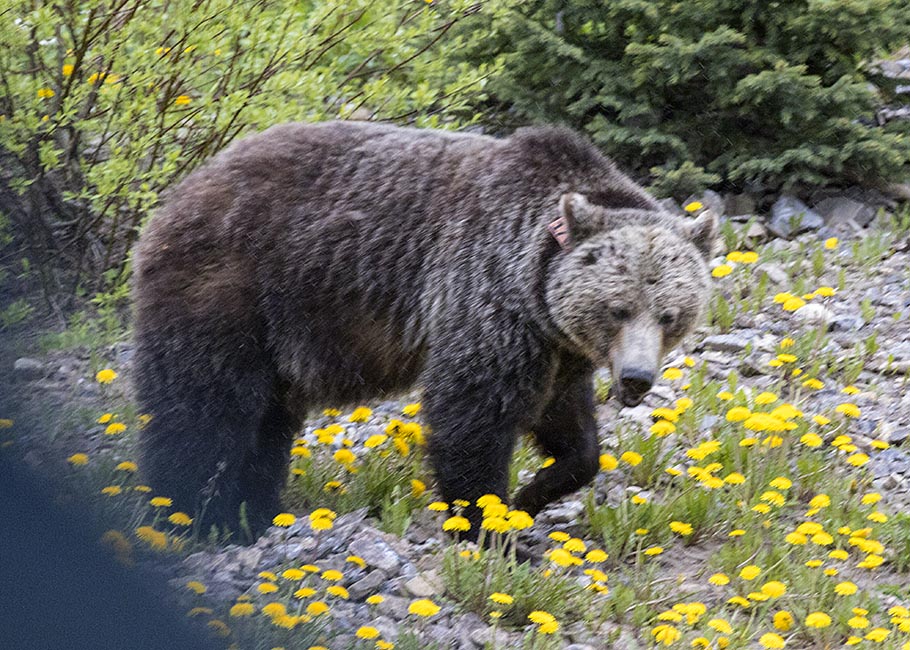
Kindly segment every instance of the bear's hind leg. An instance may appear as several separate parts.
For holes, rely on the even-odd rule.
[[[292,408],[287,404],[286,389],[279,387],[270,401],[260,422],[255,446],[246,457],[239,481],[239,500],[245,503],[249,526],[254,533],[260,532],[270,525],[273,517],[280,509],[280,495],[286,483],[291,446],[295,435],[301,428],[303,408],[298,403]]]
[[[597,438],[591,369],[579,368],[578,363],[562,363],[560,369],[553,395],[537,425],[533,429],[536,440],[544,452],[555,459],[554,463],[538,472],[532,481],[519,492],[515,500],[515,507],[526,511],[533,516],[549,503],[588,484],[599,470],[599,444]]]

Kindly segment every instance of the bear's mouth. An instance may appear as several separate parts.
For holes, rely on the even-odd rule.
[[[617,396],[620,402],[626,407],[634,407],[639,405],[644,399],[648,391],[640,393],[632,393],[624,391],[621,388],[617,387]]]

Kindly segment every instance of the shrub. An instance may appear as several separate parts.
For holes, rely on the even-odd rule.
[[[521,120],[558,121],[587,131],[605,151],[639,176],[656,178],[660,192],[681,197],[700,186],[712,185],[729,189],[773,189],[800,184],[876,183],[906,173],[910,159],[910,140],[895,131],[869,126],[879,92],[867,82],[873,75],[866,63],[910,39],[910,13],[907,2],[883,0],[800,0],[770,3],[739,0],[655,1],[545,0],[520,4],[503,17],[482,17],[467,25],[477,36],[462,56],[477,62],[502,54],[506,65],[490,82],[491,93],[502,103],[494,107],[497,121],[508,117],[503,105],[517,113]]]
[[[489,66],[452,65],[434,54],[440,46],[458,47],[450,28],[475,8],[458,1],[439,6],[423,2],[354,0],[346,3],[207,0],[192,3],[157,0],[110,0],[90,3],[13,0],[0,23],[0,162],[8,172],[0,184],[1,210],[11,216],[34,261],[61,263],[71,287],[89,280],[89,289],[125,283],[127,252],[162,190],[242,133],[290,120],[318,121],[334,118],[385,119],[452,128],[472,120],[471,104],[481,98]]]

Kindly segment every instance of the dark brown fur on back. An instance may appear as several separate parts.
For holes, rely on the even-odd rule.
[[[599,206],[645,210],[640,226],[665,224],[657,204],[577,134],[559,128],[527,128],[506,139],[361,123],[331,122],[317,125],[287,124],[233,144],[174,188],[143,234],[135,255],[135,312],[137,386],[141,407],[154,417],[142,435],[143,469],[155,487],[188,509],[204,506],[212,521],[230,521],[243,500],[259,525],[275,513],[286,470],[288,449],[307,407],[348,403],[422,384],[427,422],[431,426],[430,455],[444,498],[470,498],[492,491],[505,497],[509,460],[516,433],[533,429],[545,450],[556,457],[560,472],[544,476],[518,503],[532,510],[589,480],[598,465],[589,383],[594,360],[558,323],[548,299],[553,277],[569,259],[545,228],[559,213],[560,196],[575,191]],[[683,260],[681,275],[704,273]]]

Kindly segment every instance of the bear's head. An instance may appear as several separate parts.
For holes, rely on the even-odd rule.
[[[610,367],[615,393],[626,406],[639,404],[654,382],[664,354],[675,346],[698,322],[709,293],[709,275],[707,260],[718,228],[715,216],[707,212],[693,220],[653,211],[607,208],[590,203],[582,194],[564,194],[560,202],[560,217],[550,229],[563,248],[548,268],[546,302],[552,320],[564,336],[583,354],[597,364]]]

